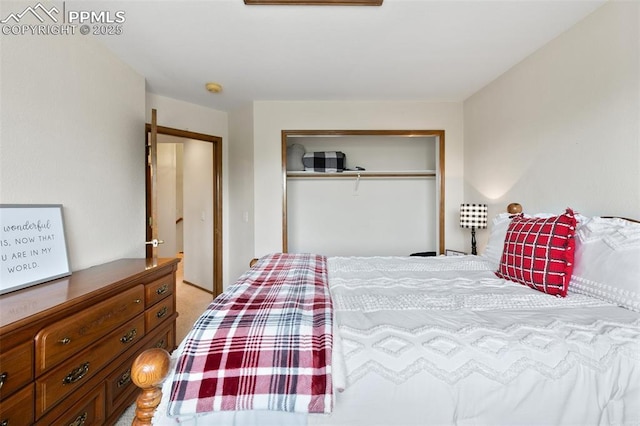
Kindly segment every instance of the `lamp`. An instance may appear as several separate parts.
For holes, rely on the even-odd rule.
[[[477,255],[475,231],[476,228],[483,229],[487,227],[488,206],[485,204],[461,204],[460,209],[460,227],[465,228],[470,228],[472,236],[472,254]]]

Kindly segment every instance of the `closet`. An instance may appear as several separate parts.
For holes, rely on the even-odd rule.
[[[359,255],[365,256],[382,255],[407,255],[420,252],[444,253],[444,130],[282,130],[283,212],[283,251],[288,252],[311,252],[334,256]],[[341,151],[346,155],[346,170],[339,172],[315,172],[302,170],[287,156],[288,146],[290,155],[300,156],[300,152]]]

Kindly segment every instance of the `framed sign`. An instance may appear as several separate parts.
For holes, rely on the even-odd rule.
[[[70,275],[70,267],[68,259],[64,229],[62,205],[18,205],[0,204],[0,294]]]

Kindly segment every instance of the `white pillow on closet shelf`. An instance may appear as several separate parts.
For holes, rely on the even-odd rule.
[[[294,144],[287,146],[287,171],[304,171],[305,169],[302,160],[305,150],[304,146],[300,144]]]

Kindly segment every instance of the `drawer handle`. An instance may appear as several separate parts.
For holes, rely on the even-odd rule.
[[[117,383],[117,387],[119,388],[126,385],[131,382],[131,370],[129,369],[121,376]]]
[[[80,426],[84,425],[86,421],[88,416],[87,412],[84,412],[84,413],[77,417],[73,422],[68,425],[70,426]]]
[[[164,348],[165,346],[165,341],[166,340],[162,339],[156,343],[155,346],[157,348]]]
[[[3,386],[7,380],[8,376],[8,372],[2,372],[4,373],[0,374],[0,388],[1,390]],[[2,426],[1,423],[0,426]]]
[[[164,285],[156,290],[156,294],[159,295],[161,295],[167,292],[168,288],[168,286],[169,285],[165,284]]]
[[[63,380],[63,384],[71,384],[76,382],[80,380],[88,373],[89,369],[89,362],[86,362],[76,369],[70,372]]]
[[[161,310],[156,313],[157,318],[161,318],[165,316],[167,314],[168,310],[168,309],[165,305]]]
[[[71,339],[67,337],[64,338],[58,341],[60,343],[63,345],[67,345],[67,344],[71,343]]]
[[[130,330],[127,334],[122,337],[121,337],[120,341],[124,344],[126,344],[130,342],[135,339],[137,333],[137,329],[133,328],[135,329]]]
[[[4,421],[0,422],[0,426],[8,426],[9,424],[9,420],[2,420]]]
[[[135,305],[136,304],[140,304],[141,303],[141,299],[138,298],[134,300]]]

